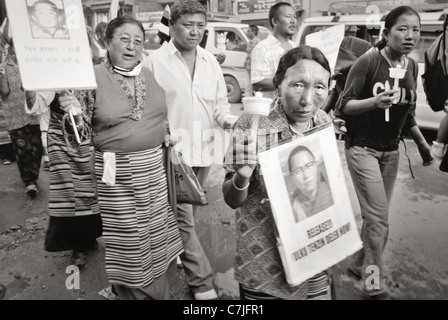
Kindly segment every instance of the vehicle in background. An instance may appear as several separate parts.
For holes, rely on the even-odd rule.
[[[424,73],[424,53],[442,31],[445,14],[442,10],[435,12],[419,12],[421,20],[421,25],[420,38],[413,51],[409,56],[418,62],[419,70],[417,85],[417,95],[416,120],[420,128],[430,130],[437,130],[441,120],[445,115],[444,111],[434,112],[427,103],[426,96],[423,88],[421,75]],[[345,24],[345,36],[354,36],[368,41],[374,46],[381,37],[382,31],[384,27],[384,22],[385,14],[380,15],[376,20],[371,14],[358,14],[356,15],[334,15],[308,18],[301,24],[297,33],[294,38],[294,41],[299,44],[305,44],[305,37],[310,34],[338,24]]]
[[[228,102],[233,103],[240,102],[244,93],[244,89],[248,80],[247,73],[244,67],[244,63],[247,55],[246,50],[248,40],[247,33],[249,24],[222,22],[208,22],[206,26],[206,31],[201,46],[211,53],[217,55],[220,51],[218,48],[218,34],[222,34],[226,35],[226,48],[225,52],[226,58],[224,62],[221,66],[226,83],[228,95]],[[158,31],[157,25],[145,29],[145,41],[144,48],[149,54],[160,47],[160,40],[157,35]],[[262,41],[271,33],[269,29],[259,26],[259,31],[258,36]]]

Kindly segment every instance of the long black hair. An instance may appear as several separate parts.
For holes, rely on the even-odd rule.
[[[420,16],[418,12],[416,10],[409,6],[399,6],[390,11],[387,15],[385,19],[385,31],[386,29],[389,33],[391,29],[397,22],[398,18],[402,15],[406,14],[411,15],[415,15],[419,18],[419,23],[421,23]],[[375,46],[379,50],[383,49],[387,44],[387,41],[383,34],[382,38]]]

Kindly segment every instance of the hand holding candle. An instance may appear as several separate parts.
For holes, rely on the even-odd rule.
[[[244,114],[252,115],[252,122],[251,135],[254,139],[256,144],[258,132],[258,124],[259,116],[268,116],[270,111],[270,107],[273,99],[263,97],[261,92],[255,92],[255,96],[251,97],[244,97],[242,100],[244,108]]]
[[[397,67],[395,68],[389,68],[389,75],[394,81],[393,89],[395,89],[399,90],[399,79],[403,79],[405,75],[407,69],[403,69],[401,65],[397,65]],[[389,109],[385,109],[385,121],[388,122],[389,120]],[[392,102],[393,104],[397,104],[399,100],[397,99]],[[387,90],[390,88],[384,88]]]

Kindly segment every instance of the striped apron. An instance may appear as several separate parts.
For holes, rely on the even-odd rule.
[[[109,282],[123,285],[132,288],[139,288],[144,287],[152,283],[154,279],[164,274],[167,270],[170,262],[178,256],[183,250],[182,243],[178,227],[168,200],[166,173],[163,164],[163,157],[162,146],[137,152],[116,153],[116,169],[115,184],[111,186],[102,182],[103,168],[103,153],[95,149],[95,172],[97,179],[98,198],[103,224],[103,237],[106,248],[105,259],[105,266]]]

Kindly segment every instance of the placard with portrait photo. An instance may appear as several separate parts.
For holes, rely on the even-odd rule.
[[[342,168],[333,126],[329,124],[315,129],[312,133],[266,151],[260,152],[259,157],[262,176],[268,195],[279,235],[278,240],[278,245],[288,283],[295,286],[336,264],[359,250],[362,246]]]
[[[81,0],[6,0],[6,4],[8,19],[12,33],[13,44],[21,76],[23,89],[30,91],[58,91],[68,89],[93,89],[97,87],[93,66]]]

